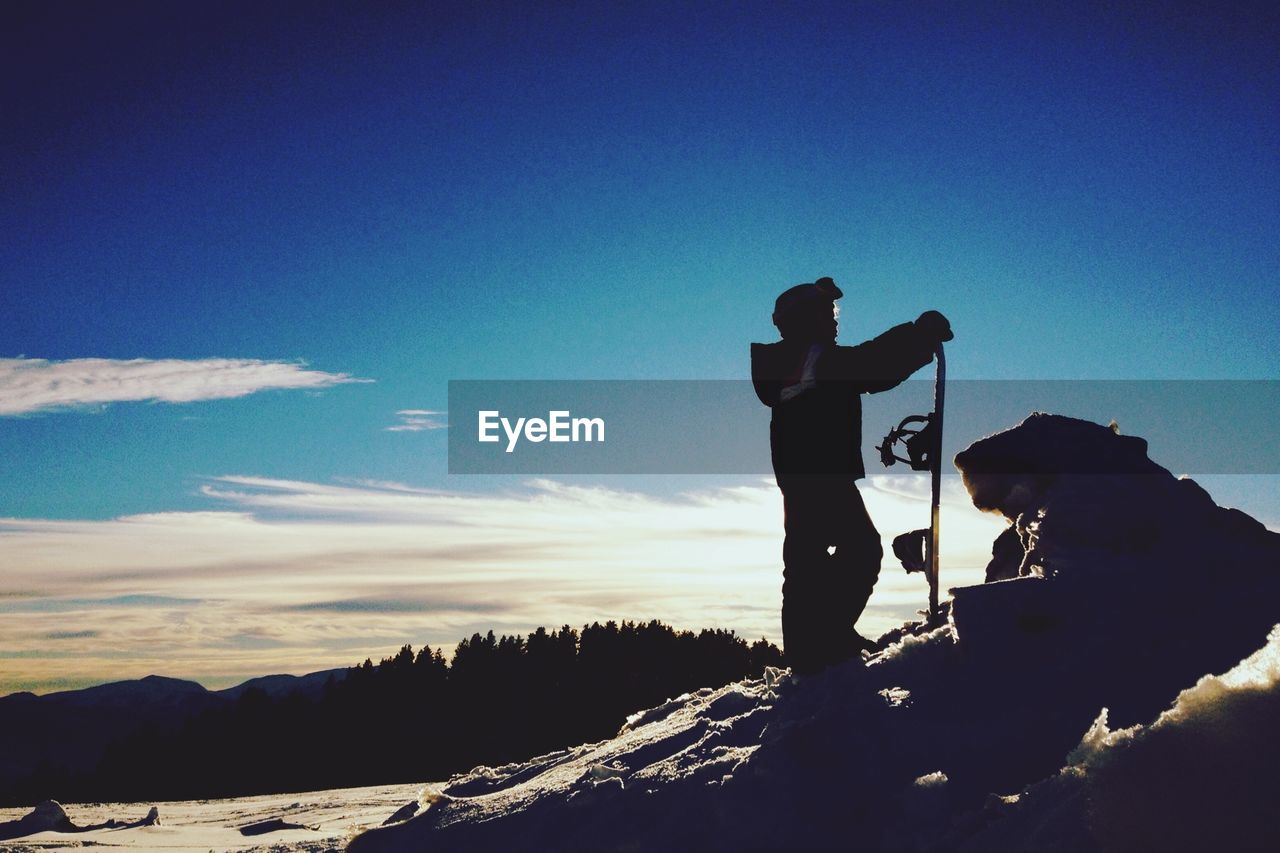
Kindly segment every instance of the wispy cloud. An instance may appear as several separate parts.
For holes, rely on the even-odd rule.
[[[303,363],[240,359],[215,358],[191,360],[167,359],[134,359],[126,360],[91,358],[56,361],[21,357],[0,359],[0,417],[87,407],[127,401],[153,401],[180,403],[241,397],[269,389],[320,389],[340,384],[373,381],[344,374],[310,370]]]
[[[46,634],[46,638],[52,640],[77,639],[86,639],[93,638],[98,636],[98,632],[94,630],[66,631],[61,631],[55,630]]]
[[[384,431],[397,432],[415,432],[429,430],[444,429],[448,427],[448,423],[439,419],[447,415],[447,411],[439,410],[408,409],[399,411],[395,414],[400,418],[400,423],[386,427]]]
[[[215,511],[154,513],[101,521],[0,519],[0,657],[8,657],[0,691],[163,673],[220,685],[271,672],[303,672],[388,654],[404,643],[451,646],[474,631],[525,632],[537,627],[622,618],[657,618],[682,627],[721,626],[748,637],[779,637],[782,505],[776,487],[764,481],[669,497],[540,479],[503,494],[421,490],[397,483],[316,483],[249,476],[223,476],[207,480],[202,493],[224,507]],[[973,511],[958,486],[944,495],[944,584],[977,581],[1002,521]],[[886,540],[927,520],[927,488],[917,498],[900,478],[865,485],[866,502]],[[893,569],[888,558],[864,628],[885,629],[924,603],[924,581]]]

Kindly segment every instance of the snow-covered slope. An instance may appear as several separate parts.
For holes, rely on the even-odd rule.
[[[1217,831],[1233,849],[1270,849],[1277,782],[1274,737],[1280,640],[1267,634],[1280,619],[1280,537],[1245,516],[1215,506],[1202,490],[1146,460],[1145,443],[1090,423],[1035,415],[1016,428],[978,443],[956,459],[978,504],[1007,515],[1022,554],[1004,580],[954,591],[949,624],[933,631],[909,630],[868,666],[855,661],[798,682],[785,673],[684,696],[638,715],[613,739],[501,768],[478,768],[422,795],[426,811],[407,823],[367,832],[351,843],[352,851],[419,850],[980,850],[1203,849]],[[1205,804],[1228,811],[1233,825],[1223,829]],[[1137,727],[1117,734],[1110,725]]]
[[[378,825],[416,799],[422,785],[397,785],[212,800],[160,802],[154,804],[116,803],[69,805],[64,810],[51,803],[35,809],[0,809],[0,840],[0,850],[24,853],[64,850],[121,848],[149,852],[200,853],[207,851],[258,851],[312,853],[341,849],[351,835],[364,827]],[[25,817],[30,825],[9,833],[4,830]],[[155,809],[155,821],[146,821],[150,807]],[[43,812],[54,820],[40,820]],[[124,825],[108,826],[109,820]]]
[[[1153,723],[1112,730],[1105,708],[1060,772],[1018,794],[990,801],[985,825],[962,845],[967,853],[1008,849],[1063,850],[1274,850],[1280,831],[1280,812],[1276,812],[1280,742],[1273,733],[1280,716],[1280,631],[1276,629],[1265,646],[1222,676],[1204,676]]]

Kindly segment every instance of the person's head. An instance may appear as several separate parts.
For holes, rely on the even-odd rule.
[[[834,341],[838,330],[837,320],[838,310],[835,301],[844,295],[830,277],[823,277],[814,282],[794,286],[783,292],[776,300],[772,319],[784,340],[794,340],[814,342]]]

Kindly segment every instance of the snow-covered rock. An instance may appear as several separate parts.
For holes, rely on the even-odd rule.
[[[1252,849],[1279,836],[1268,833],[1278,788],[1274,746],[1252,744],[1273,739],[1280,635],[1267,633],[1280,619],[1280,537],[1238,512],[1220,509],[1192,482],[1179,480],[1147,459],[1145,443],[1087,422],[1039,414],[1006,432],[979,442],[956,458],[977,505],[1004,513],[1014,524],[1024,556],[1013,579],[953,590],[949,624],[931,631],[912,626],[869,665],[852,662],[800,680],[775,672],[716,690],[699,690],[633,716],[615,738],[499,768],[480,768],[451,780],[414,819],[356,837],[351,851],[416,850],[1047,850],[1205,849],[1219,807],[1231,815],[1230,850]]]
[[[1126,573],[1170,558],[1187,570],[1188,578],[1212,574],[1222,561],[1248,565],[1262,552],[1276,549],[1279,536],[1239,510],[1218,507],[1204,490],[1190,478],[1178,478],[1148,458],[1146,441],[1088,421],[1036,412],[1014,428],[980,440],[959,454],[954,461],[977,508],[1002,514],[1012,526],[997,542],[987,579],[1111,572],[1118,557],[1123,559]]]
[[[32,811],[16,820],[0,823],[0,839],[10,839],[45,831],[62,832],[75,831],[76,827],[70,820],[61,804],[52,800],[47,800],[36,805]]]

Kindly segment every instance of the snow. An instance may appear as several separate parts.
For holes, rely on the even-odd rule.
[[[352,850],[595,849],[820,849],[843,837],[857,838],[859,850],[1043,850],[1143,849],[1143,837],[1162,837],[1162,850],[1212,849],[1179,843],[1180,837],[1202,839],[1181,826],[1174,837],[1154,835],[1152,824],[1169,823],[1154,804],[1150,814],[1135,813],[1136,794],[1173,770],[1158,759],[1167,744],[1141,760],[1125,745],[1167,730],[1186,742],[1204,738],[1206,732],[1227,731],[1244,746],[1273,739],[1269,729],[1280,710],[1280,628],[1264,649],[1221,676],[1209,676],[1185,692],[1152,724],[1110,730],[1103,710],[1090,726],[1054,721],[1056,694],[1047,701],[1023,693],[1019,683],[997,678],[966,698],[927,688],[941,667],[959,665],[955,633],[948,627],[908,642],[865,668],[852,663],[800,681],[787,676],[750,680],[666,702],[651,720],[636,719],[613,739],[498,768],[480,768],[449,781],[428,813],[399,827],[368,833],[353,843]],[[1277,784],[1271,768],[1251,780],[1252,797],[1240,806],[1228,850],[1257,849],[1258,821],[1272,813]],[[1114,807],[1120,844],[1103,844],[1088,832],[1098,808],[1090,805],[1098,791]],[[1237,706],[1245,695],[1265,698],[1272,716],[1242,717]],[[1232,766],[1206,754],[1195,771],[1217,779]],[[1104,796],[1119,785],[1124,795]],[[923,686],[911,691],[897,681]],[[1125,764],[1146,761],[1131,772]]]
[[[48,831],[0,842],[0,851],[56,851],[86,847],[165,851],[327,851],[341,848],[360,829],[378,825],[408,803],[415,803],[426,789],[421,783],[216,800],[156,803],[160,825],[119,829],[101,829],[72,833]],[[101,824],[111,819],[128,823],[143,818],[151,804],[66,804],[66,815],[78,826]],[[256,835],[243,835],[239,829],[273,821],[312,827],[308,829],[280,829]],[[0,809],[0,822],[20,819],[32,809]]]
[[[1075,846],[1046,845],[1043,849],[1158,850],[1270,850],[1280,831],[1280,820],[1275,811],[1280,750],[1273,735],[1274,722],[1280,718],[1280,626],[1275,628],[1265,646],[1222,675],[1207,675],[1181,694],[1154,722],[1112,730],[1104,708],[1057,774],[993,805],[1000,818],[961,849],[972,851],[1010,849],[1012,840],[1060,836],[1064,827],[1076,834]],[[1088,825],[1092,833],[1081,840],[1080,828]]]

